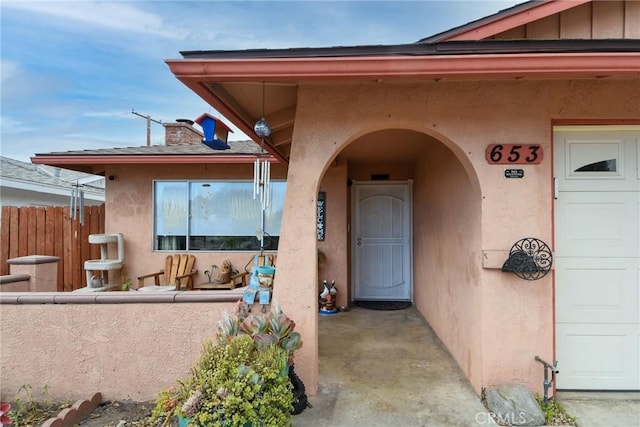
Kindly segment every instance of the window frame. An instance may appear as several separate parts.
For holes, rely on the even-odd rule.
[[[152,180],[152,236],[151,243],[153,252],[195,252],[199,253],[214,252],[239,253],[260,251],[260,244],[255,234],[249,235],[192,235],[194,209],[194,198],[193,184],[228,184],[232,183],[245,184],[252,193],[253,180],[243,179],[156,179]],[[158,233],[159,202],[157,198],[158,184],[166,184],[173,183],[186,186],[186,219],[186,230],[185,234],[176,234],[175,237],[183,239],[184,249],[162,248],[160,237],[166,237],[172,235]],[[227,249],[221,248],[194,248],[194,239],[200,237],[216,239],[232,238],[238,238],[242,241],[249,242],[251,237],[255,242],[251,247]],[[278,226],[278,234],[270,234],[266,225],[265,242],[264,252],[277,252],[282,223],[282,217]],[[287,179],[271,179],[272,185],[284,184],[284,191],[281,195],[280,217],[284,209]],[[256,199],[256,206],[258,210],[258,218],[261,218],[260,201]],[[262,226],[261,220],[256,225],[256,230]],[[268,213],[266,213],[265,223],[268,222]],[[271,204],[274,200],[272,188]]]

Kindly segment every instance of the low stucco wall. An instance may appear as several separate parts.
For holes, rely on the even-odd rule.
[[[9,274],[11,275],[1,276],[0,279],[0,292],[30,292],[30,276],[26,274]]]
[[[0,293],[0,334],[1,339],[0,364],[0,400],[5,401],[13,400],[23,385],[31,386],[35,399],[47,397],[73,400],[84,398],[100,391],[105,399],[130,399],[136,401],[154,400],[157,392],[186,376],[190,367],[198,360],[202,342],[209,337],[215,337],[215,331],[224,311],[233,312],[240,293],[221,291],[202,292],[168,292],[143,294],[136,292],[112,292],[93,294],[61,293]],[[46,386],[49,395],[42,395]]]
[[[41,255],[32,255],[7,259],[10,270],[10,275],[0,277],[0,284],[1,285],[0,292],[55,292],[57,289],[57,276],[59,257],[55,256]]]

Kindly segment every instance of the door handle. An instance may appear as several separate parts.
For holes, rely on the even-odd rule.
[[[357,246],[360,246],[358,247],[362,246],[362,237],[358,237],[357,240]]]

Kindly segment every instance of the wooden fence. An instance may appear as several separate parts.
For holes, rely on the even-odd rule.
[[[2,207],[2,212],[0,234],[0,274],[4,275],[9,274],[8,259],[22,256],[35,255],[51,255],[59,257],[57,290],[62,291],[71,291],[85,286],[84,261],[90,259],[100,259],[100,245],[89,245],[88,240],[89,234],[97,234],[104,233],[104,224],[105,208],[103,204],[99,206],[84,206],[84,224],[80,226],[79,219],[70,219],[70,208],[54,206],[40,207],[22,207],[6,206]]]

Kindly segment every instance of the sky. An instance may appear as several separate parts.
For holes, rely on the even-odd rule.
[[[209,105],[175,78],[163,61],[182,58],[179,51],[406,44],[498,12],[524,1],[493,0],[401,1],[216,1],[212,0],[186,1],[148,0],[110,2],[85,0],[54,1],[0,0],[0,155],[27,162],[33,154],[75,150],[141,146],[146,145],[147,120],[131,112],[165,123],[184,118],[193,120],[205,112],[218,115]],[[164,144],[164,127],[151,121],[151,144]],[[236,129],[228,140],[249,139]]]

